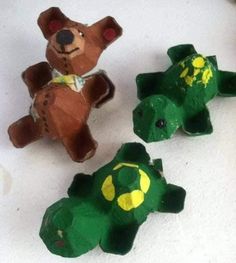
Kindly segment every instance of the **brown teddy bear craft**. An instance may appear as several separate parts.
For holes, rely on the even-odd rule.
[[[85,25],[71,20],[63,14],[59,8],[53,7],[41,13],[38,19],[38,24],[41,29],[44,36],[48,41],[46,52],[46,57],[49,62],[41,62],[26,69],[22,76],[24,81],[28,87],[30,95],[34,100],[30,109],[30,114],[22,118],[11,125],[8,130],[10,138],[15,147],[21,148],[45,136],[54,140],[56,139],[61,141],[71,157],[75,161],[82,162],[94,155],[98,143],[92,137],[88,126],[86,123],[92,107],[98,108],[114,96],[114,86],[103,70],[89,76],[81,77],[95,67],[100,56],[105,48],[122,35],[122,29],[113,17],[108,16],[90,26]]]

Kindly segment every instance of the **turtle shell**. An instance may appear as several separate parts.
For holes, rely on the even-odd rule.
[[[217,69],[215,65],[207,58],[199,54],[195,54],[188,56],[168,69],[164,75],[160,88],[160,93],[166,96],[174,102],[178,106],[183,106],[184,110],[188,111],[188,115],[197,111],[201,110],[201,107],[205,107],[205,104],[215,96],[217,95]]]
[[[93,191],[96,202],[101,209],[105,209],[110,215],[112,220],[115,224],[127,224],[135,221],[140,224],[146,220],[148,213],[155,211],[158,207],[162,197],[166,189],[166,184],[165,180],[158,171],[154,169],[151,165],[147,165],[142,163],[132,162],[118,162],[115,160],[113,161],[97,171],[94,175],[94,189]]]

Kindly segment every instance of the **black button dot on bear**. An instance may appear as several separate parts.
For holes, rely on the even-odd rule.
[[[56,40],[58,44],[63,45],[68,45],[73,43],[74,37],[73,33],[69,30],[63,30],[59,32],[58,32],[56,36]]]

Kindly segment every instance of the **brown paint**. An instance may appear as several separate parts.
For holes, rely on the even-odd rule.
[[[22,75],[24,81],[28,87],[30,95],[34,98],[31,111],[33,115],[27,115],[11,125],[8,130],[11,141],[17,147],[21,148],[45,136],[55,140],[60,140],[63,144],[73,160],[81,162],[93,156],[95,152],[97,145],[96,141],[92,138],[88,125],[86,124],[92,107],[99,107],[113,97],[114,93],[114,86],[104,72],[101,72],[85,77],[85,84],[80,92],[73,91],[66,84],[52,83],[52,68],[56,69],[63,74],[76,74],[81,76],[95,67],[102,52],[109,44],[108,38],[104,38],[104,30],[113,28],[111,41],[112,42],[122,34],[122,30],[112,17],[107,17],[88,27],[80,23],[72,21],[63,14],[59,8],[50,8],[44,12],[39,16],[38,23],[44,35],[48,42],[46,54],[49,64],[46,62],[42,62],[28,68]],[[70,30],[74,37],[72,42],[63,46],[59,45],[56,40],[56,34],[62,30]]]

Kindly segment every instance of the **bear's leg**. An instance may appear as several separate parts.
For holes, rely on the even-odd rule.
[[[36,93],[45,85],[52,79],[52,70],[50,66],[47,62],[41,62],[32,66],[31,66],[25,70],[22,74],[22,76],[23,80],[28,87],[29,91],[31,97],[34,97],[35,92]]]
[[[90,76],[88,76],[85,80],[86,82],[82,92],[85,98],[92,106],[93,107],[98,108],[111,99],[114,95],[115,88],[113,84],[109,78],[107,76],[105,72],[99,72],[95,74]]]
[[[236,73],[232,72],[220,71],[218,72],[219,76],[218,89],[218,94],[219,96],[230,97],[236,96]]]
[[[97,142],[92,138],[88,125],[84,125],[82,129],[81,129],[79,133],[69,137],[63,139],[62,141],[66,149],[73,160],[78,162],[82,162],[92,157],[95,153],[97,146]]]
[[[133,245],[134,240],[137,232],[139,228],[138,224],[135,223],[123,226],[114,226],[107,231],[107,232],[102,238],[100,245],[103,251],[110,253],[118,254],[123,255],[129,252]]]
[[[10,139],[15,147],[20,148],[22,148],[27,145],[37,140],[42,137],[41,129],[40,128],[30,115],[27,115],[14,123],[8,128],[8,132]]]

